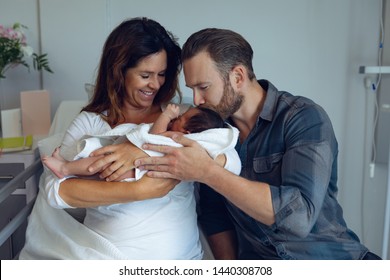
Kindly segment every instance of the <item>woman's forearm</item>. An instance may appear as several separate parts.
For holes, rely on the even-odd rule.
[[[161,197],[167,194],[178,182],[177,180],[169,179],[156,179],[145,176],[141,179],[133,182],[112,182],[89,180],[74,178],[63,181],[60,186],[59,191],[59,195],[69,206],[80,208],[94,207],[119,203],[123,203]]]

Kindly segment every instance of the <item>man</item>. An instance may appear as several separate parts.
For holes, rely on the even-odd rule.
[[[269,82],[265,80],[257,81],[252,68],[253,51],[248,42],[240,35],[229,30],[211,28],[202,30],[190,36],[184,45],[182,55],[186,85],[193,90],[194,104],[211,107],[217,111],[240,131],[239,143],[236,148],[242,161],[242,171],[239,177],[217,165],[198,144],[179,136],[174,137],[175,141],[184,144],[183,148],[148,145],[144,148],[164,152],[166,156],[159,158],[143,158],[136,161],[136,165],[151,170],[148,174],[153,177],[163,177],[197,181],[207,185],[225,198],[225,203],[234,225],[238,243],[238,258],[243,259],[380,259],[376,255],[370,252],[347,226],[342,215],[342,210],[337,200],[337,165],[338,147],[330,119],[322,108],[307,98],[294,96],[287,92],[279,91]],[[219,245],[225,240],[231,240],[233,236],[228,226],[219,223],[218,212],[214,206],[219,204],[214,203],[205,207],[206,212],[200,218],[205,222],[203,226],[210,235],[211,245],[217,257],[225,258],[235,251],[224,254]],[[201,201],[210,198],[201,196]]]

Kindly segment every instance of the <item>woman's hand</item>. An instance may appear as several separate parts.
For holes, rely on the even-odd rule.
[[[130,170],[134,169],[134,160],[140,157],[148,156],[148,155],[128,141],[120,144],[110,145],[96,150],[89,156],[103,156],[102,158],[94,162],[88,169],[91,172],[95,172],[99,170],[104,169],[99,176],[107,181],[114,181],[122,175]]]

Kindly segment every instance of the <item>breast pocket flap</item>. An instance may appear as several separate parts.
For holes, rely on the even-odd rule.
[[[283,154],[281,153],[276,153],[278,154],[274,154],[264,157],[260,157],[254,158],[253,167],[254,165],[254,171],[257,173],[266,173],[271,172],[274,168],[276,166],[280,164],[282,159]]]

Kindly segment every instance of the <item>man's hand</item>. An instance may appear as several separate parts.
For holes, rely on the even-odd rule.
[[[203,147],[195,141],[189,139],[179,134],[175,133],[172,137],[174,141],[183,145],[181,148],[159,145],[146,144],[142,147],[146,150],[150,150],[159,152],[165,154],[165,156],[159,157],[145,157],[137,159],[135,162],[136,167],[145,170],[150,170],[147,174],[148,176],[158,178],[171,178],[181,180],[197,181],[202,182],[209,176],[213,175],[208,173],[210,165],[216,164]]]
[[[143,151],[129,142],[119,144],[111,145],[99,149],[93,152],[90,156],[104,156],[89,166],[88,170],[91,172],[95,172],[104,168],[104,170],[100,174],[100,178],[104,179],[107,181],[114,181],[129,170],[134,169],[134,163],[133,163],[136,158],[143,157],[146,155]]]

